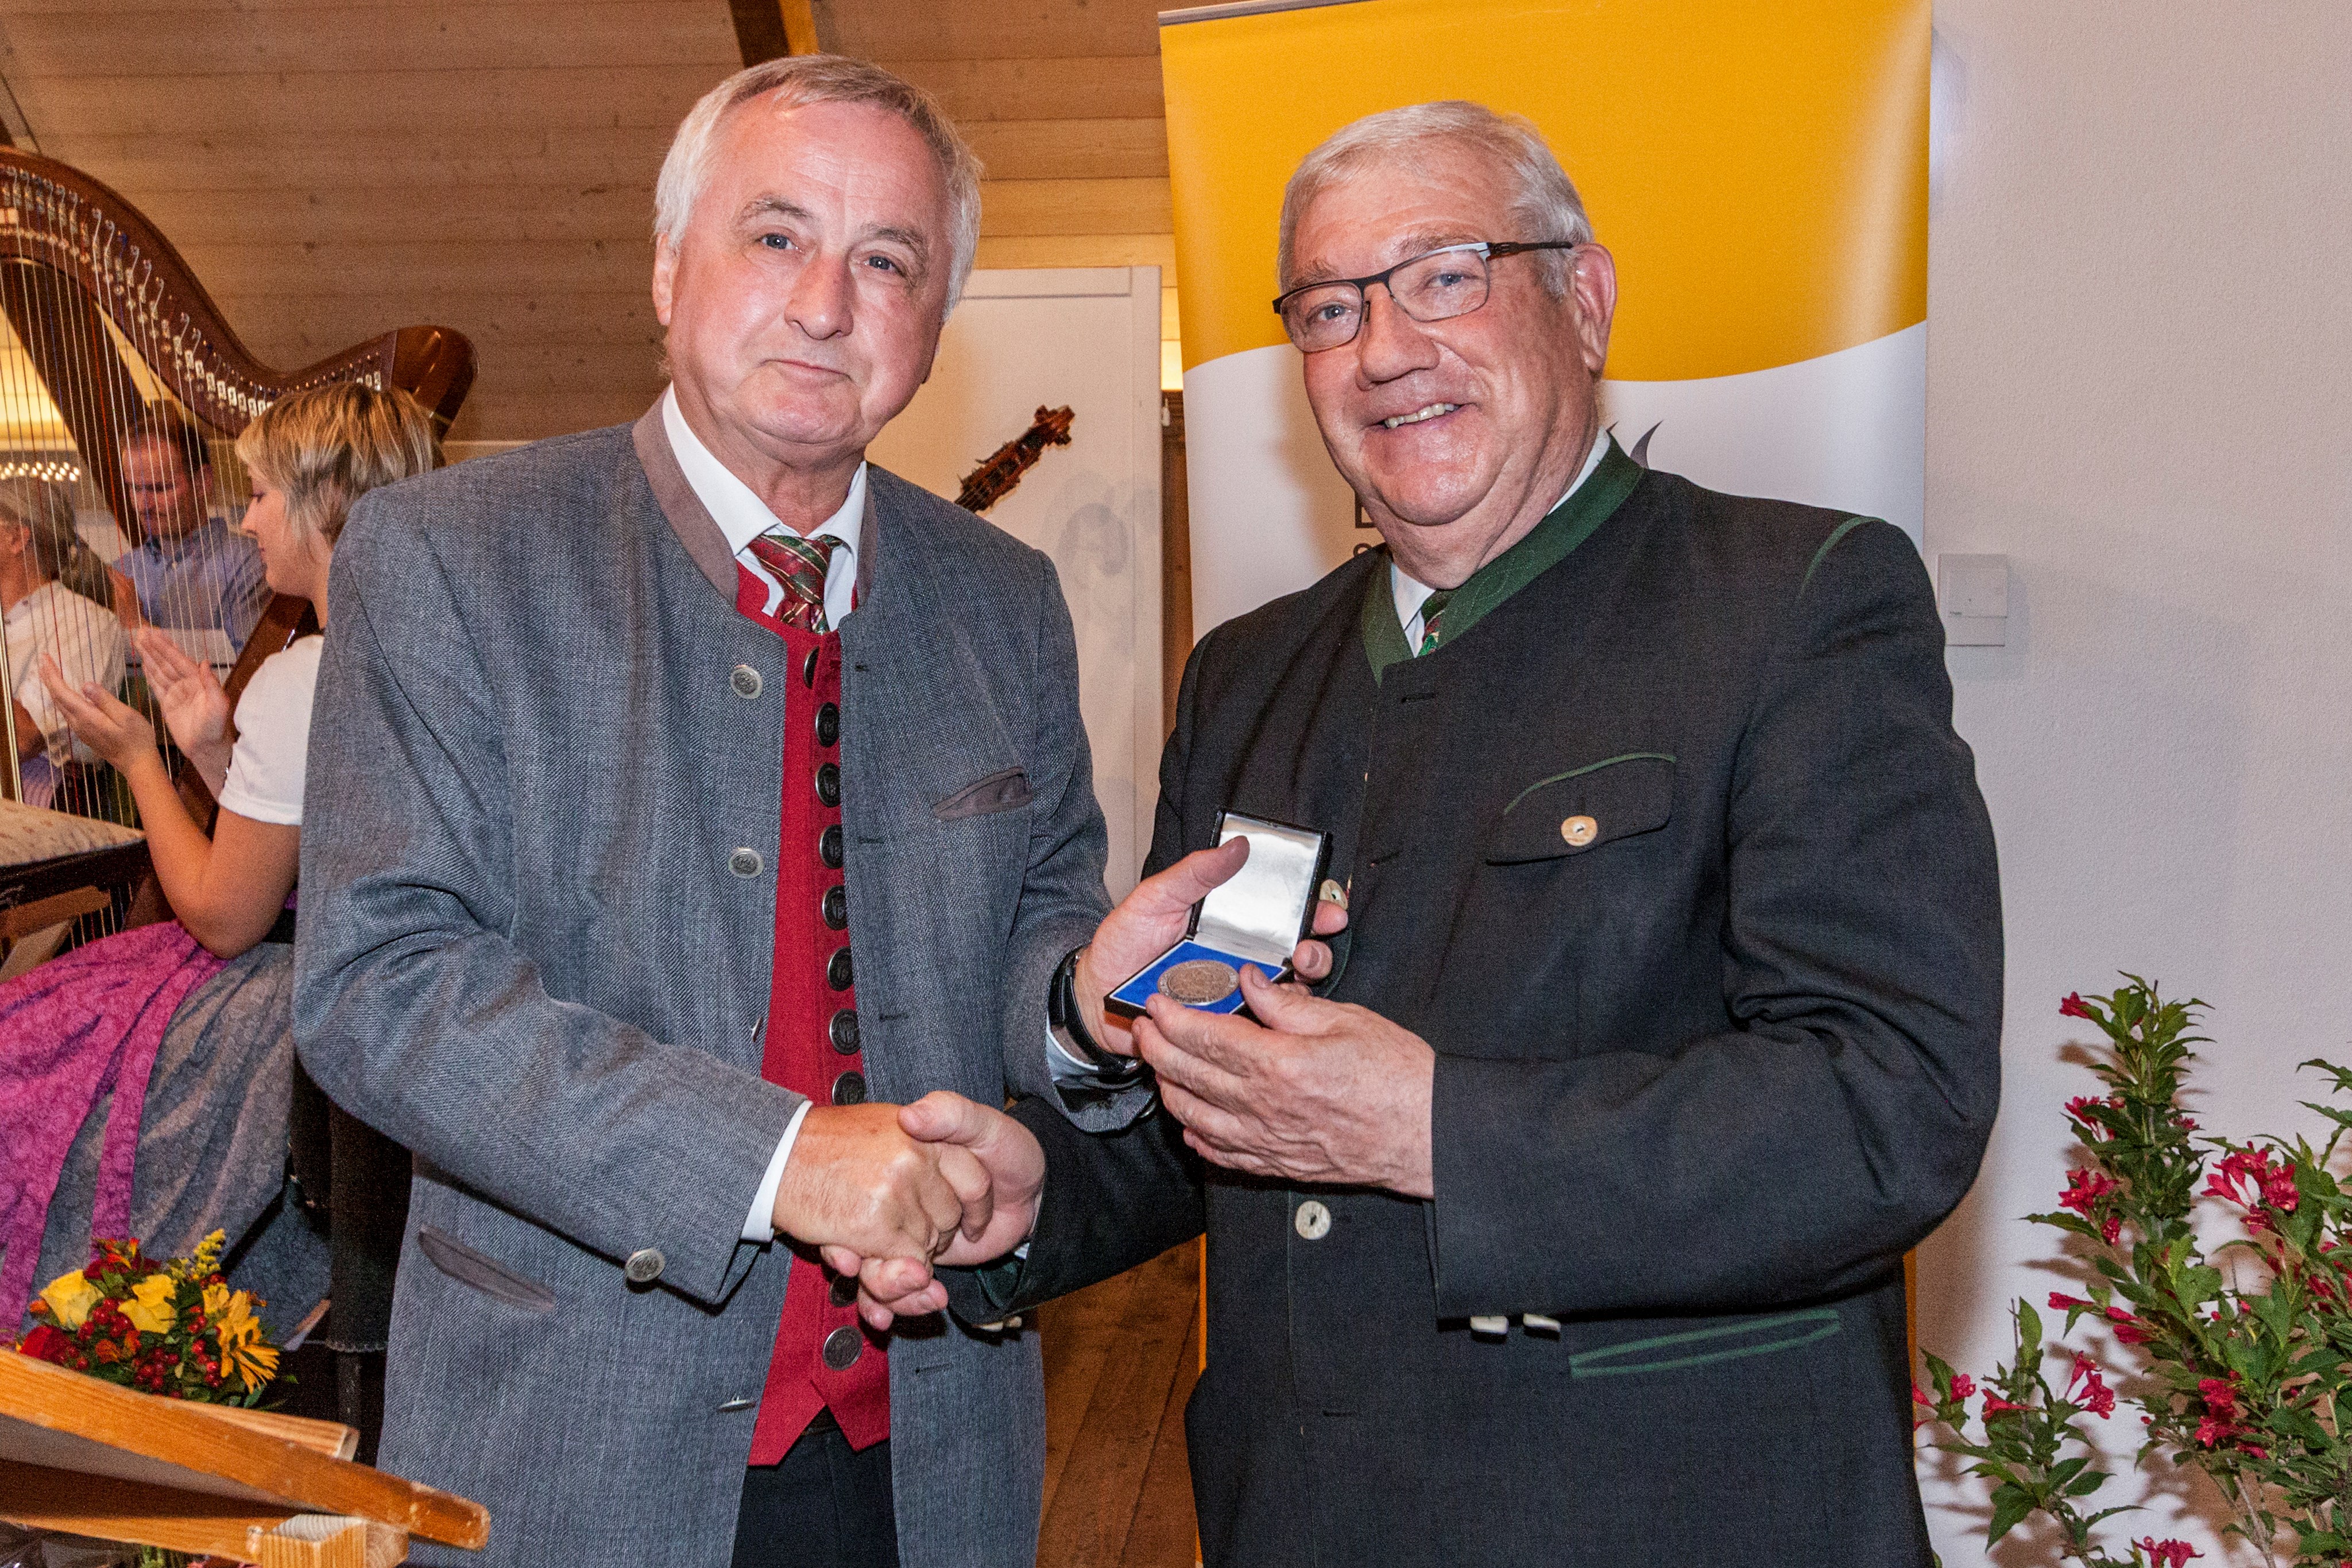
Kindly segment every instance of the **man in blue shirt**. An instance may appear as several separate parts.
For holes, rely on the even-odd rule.
[[[242,647],[270,599],[260,554],[253,542],[206,506],[212,492],[212,458],[200,434],[183,421],[152,414],[134,424],[123,449],[123,478],[134,510],[140,541],[114,564],[135,590],[138,617],[170,632],[219,632],[226,640],[228,660]]]

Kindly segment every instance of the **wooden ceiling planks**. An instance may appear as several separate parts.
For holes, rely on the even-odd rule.
[[[1165,335],[1174,339],[1175,284],[1154,5],[1126,0],[617,0],[471,4],[459,0],[0,0],[0,68],[40,149],[120,189],[175,242],[249,346],[274,363],[300,364],[391,326],[431,320],[467,331],[480,354],[480,375],[454,434],[459,442],[525,440],[634,417],[658,390],[659,330],[646,296],[652,182],[673,129],[698,95],[761,48],[816,45],[878,60],[938,93],[986,165],[982,267],[1159,266],[1163,269]]]
[[[173,238],[247,342],[268,361],[296,365],[394,325],[433,320],[467,332],[480,355],[480,377],[453,434],[457,441],[527,439],[634,417],[658,390],[658,332],[646,295],[652,183],[671,132],[693,99],[739,63],[728,12],[712,0],[567,0],[566,4],[305,3],[301,0],[0,0],[0,67],[41,150],[115,185]]]
[[[934,93],[959,125],[985,165],[981,267],[1159,266],[1162,274],[1165,383],[1175,386],[1177,298],[1155,0],[813,0],[819,37],[827,48],[876,60]]]

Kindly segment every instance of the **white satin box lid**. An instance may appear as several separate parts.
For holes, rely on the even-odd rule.
[[[1249,856],[1237,874],[1208,894],[1202,904],[1193,938],[1237,957],[1263,965],[1271,975],[1286,964],[1298,941],[1314,893],[1323,834],[1228,812],[1220,826],[1219,845],[1245,835],[1251,843]]]

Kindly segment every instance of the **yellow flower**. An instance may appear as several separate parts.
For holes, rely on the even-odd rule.
[[[54,1280],[40,1294],[59,1327],[68,1333],[79,1330],[86,1320],[89,1312],[102,1298],[99,1290],[86,1280],[82,1271],[78,1270]]]
[[[238,1291],[229,1297],[224,1309],[217,1312],[216,1334],[223,1370],[239,1376],[248,1395],[257,1390],[276,1375],[280,1353],[262,1342],[262,1326],[250,1312],[251,1297],[247,1291]],[[214,1311],[208,1298],[207,1312]]]
[[[124,1315],[142,1333],[167,1333],[176,1321],[176,1310],[173,1303],[178,1283],[169,1274],[160,1271],[149,1275],[132,1288],[132,1301],[124,1303]]]
[[[207,1318],[216,1322],[231,1301],[230,1292],[225,1285],[214,1284],[205,1287],[202,1295],[202,1310]]]

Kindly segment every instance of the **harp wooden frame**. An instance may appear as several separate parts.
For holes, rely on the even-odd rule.
[[[138,515],[124,482],[121,435],[146,404],[104,323],[110,321],[152,377],[205,426],[232,438],[275,400],[296,390],[341,382],[400,388],[415,396],[445,434],[475,379],[474,350],[464,334],[441,326],[410,326],[360,343],[294,371],[278,371],[247,350],[175,248],[128,200],[96,179],[60,162],[16,149],[0,147],[0,305],[129,543],[140,543]],[[233,704],[258,664],[311,624],[311,607],[302,600],[277,594],[245,643],[225,686]],[[208,792],[191,768],[180,779],[197,802],[209,802]]]

